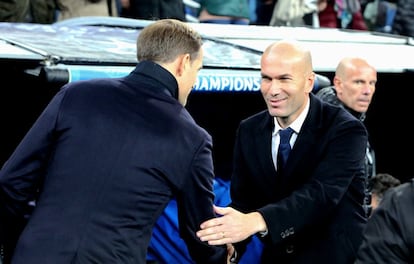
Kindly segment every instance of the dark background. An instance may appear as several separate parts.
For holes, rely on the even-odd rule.
[[[405,182],[414,175],[411,170],[411,152],[414,148],[414,138],[410,132],[414,102],[413,103],[414,88],[409,87],[414,80],[414,72],[404,73],[378,73],[378,79],[376,91],[365,121],[370,137],[370,141],[376,153],[377,163],[377,172],[387,172]],[[0,90],[0,166],[5,162],[19,142],[52,97],[61,87],[62,83],[48,83],[43,78],[29,74],[24,71],[28,67],[27,63],[0,62],[0,75],[2,82]],[[260,92],[235,93],[221,92],[210,93],[202,92],[192,92],[189,97],[187,107],[194,119],[212,135],[214,142],[214,158],[217,177],[229,178],[231,169],[232,151],[236,129],[241,119],[266,108]],[[332,80],[333,72],[318,72]]]

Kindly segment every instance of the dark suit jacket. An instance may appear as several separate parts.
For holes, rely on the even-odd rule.
[[[414,227],[413,223],[414,213],[414,177],[410,180],[398,186],[394,187],[386,191],[379,205],[373,212],[364,231],[364,239],[359,249],[356,264],[401,264],[414,263]]]
[[[288,159],[282,175],[276,173],[271,156],[271,141],[274,122],[267,110],[257,114],[241,122],[235,143],[234,172],[232,176],[231,189],[232,206],[245,212],[258,210],[266,221],[269,233],[262,239],[265,245],[262,257],[262,263],[306,263],[329,264],[352,263],[362,238],[362,230],[366,223],[366,219],[363,207],[364,189],[364,159],[367,140],[367,133],[362,123],[343,109],[322,102],[311,94],[310,101],[310,109]],[[240,243],[236,247],[242,252],[245,243]]]
[[[27,203],[38,189],[40,190],[36,206],[16,246],[13,264],[40,263],[44,264],[85,263],[145,263],[148,244],[151,237],[153,225],[173,196],[177,199],[180,234],[187,244],[191,256],[199,263],[225,263],[227,253],[225,247],[212,247],[200,241],[195,234],[202,222],[215,216],[212,206],[214,197],[213,184],[212,144],[210,135],[196,124],[185,108],[177,100],[177,82],[170,73],[155,63],[146,61],[138,64],[135,70],[125,78],[115,79],[99,79],[70,83],[55,96],[0,172],[0,223],[4,228],[5,222],[20,218],[27,213]]]

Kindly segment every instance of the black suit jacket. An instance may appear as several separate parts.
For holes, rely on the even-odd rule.
[[[404,183],[399,186],[393,187],[386,191],[378,207],[373,212],[364,231],[364,239],[359,249],[356,264],[401,264],[414,263],[414,227],[413,223],[414,213],[414,177],[411,180]]]
[[[342,108],[326,104],[310,94],[310,109],[288,159],[282,174],[276,172],[271,158],[271,141],[274,124],[273,119],[266,110],[242,121],[239,127],[235,145],[234,168],[231,184],[231,192],[232,206],[245,212],[258,210],[266,221],[269,234],[263,238],[264,248],[261,263],[306,263],[329,264],[352,263],[355,257],[355,253],[362,239],[362,232],[367,220],[363,209],[364,187],[364,159],[367,140],[367,133],[362,123]],[[246,241],[237,245],[238,251],[243,252]]]
[[[17,148],[0,172],[0,225],[6,229],[5,225],[28,214],[27,202],[34,197],[36,190],[40,190],[34,210],[17,243],[12,264],[40,263],[44,264],[83,263],[146,263],[147,248],[152,234],[152,227],[172,197],[177,199],[180,234],[187,244],[191,256],[197,263],[226,263],[226,247],[210,247],[198,239],[195,234],[202,222],[215,216],[212,208],[214,199],[213,184],[212,144],[210,135],[196,124],[185,108],[176,100],[178,87],[175,79],[168,71],[154,63],[145,61],[138,64],[135,70],[125,78],[115,79],[99,79],[70,83],[56,95]]]

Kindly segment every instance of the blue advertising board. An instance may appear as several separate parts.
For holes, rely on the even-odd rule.
[[[195,92],[255,92],[260,90],[260,71],[246,70],[220,70],[202,69],[199,73],[194,89]],[[69,82],[84,80],[95,78],[107,78],[105,77],[115,78],[122,77],[130,73],[135,67],[115,66],[102,66],[80,65],[66,65],[64,66],[69,72]]]

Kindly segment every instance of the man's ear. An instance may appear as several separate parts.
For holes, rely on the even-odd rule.
[[[341,87],[342,80],[339,77],[335,76],[333,80],[333,82],[335,89],[337,93],[341,93],[342,92]]]
[[[306,80],[307,84],[307,92],[309,92],[309,93],[313,90],[314,86],[315,78],[316,78],[315,73],[313,73],[313,72],[309,74]]]
[[[178,76],[182,76],[185,71],[190,65],[190,56],[187,52],[186,54],[181,55],[177,57],[177,74]]]

